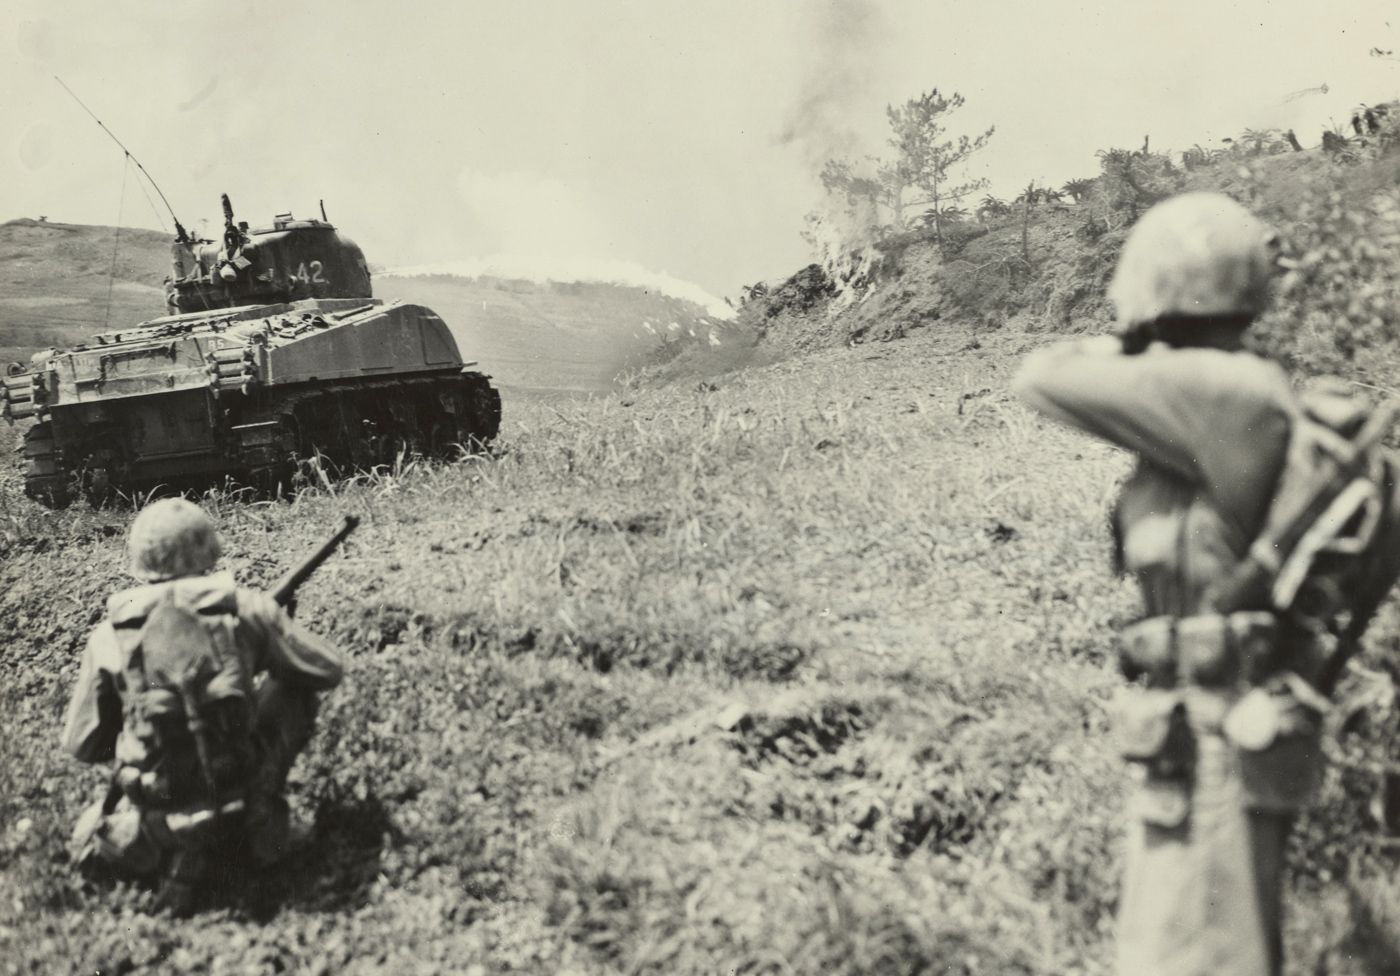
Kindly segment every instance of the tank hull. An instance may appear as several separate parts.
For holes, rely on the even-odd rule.
[[[46,501],[60,504],[78,494],[101,496],[116,490],[135,493],[160,485],[179,488],[231,478],[243,484],[286,484],[304,459],[319,458],[342,470],[390,463],[403,451],[448,455],[462,445],[473,451],[492,440],[500,427],[500,398],[487,376],[463,363],[448,328],[430,309],[415,305],[385,306],[376,300],[315,299],[284,305],[238,308],[160,318],[128,331],[100,336],[88,347],[42,357],[29,370],[5,378],[4,412],[10,417],[35,417],[23,447],[26,491]]]

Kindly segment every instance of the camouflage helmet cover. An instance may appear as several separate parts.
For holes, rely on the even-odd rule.
[[[1132,229],[1124,246],[1108,295],[1116,305],[1119,321],[1129,326],[1172,315],[1189,316],[1258,315],[1265,307],[1272,264],[1268,250],[1269,230],[1240,204],[1220,193],[1194,192],[1174,197],[1152,207]]]
[[[157,582],[206,573],[212,569],[221,555],[221,546],[214,524],[200,507],[182,498],[160,500],[144,508],[133,523],[128,537],[129,571],[132,576],[146,582]]]

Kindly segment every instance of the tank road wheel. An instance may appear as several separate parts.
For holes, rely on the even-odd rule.
[[[110,460],[90,457],[69,473],[68,484],[68,494],[70,498],[84,497],[93,508],[99,508],[112,499],[114,493],[111,464]]]
[[[69,477],[61,462],[54,440],[51,422],[45,421],[34,425],[27,431],[22,449],[24,464],[25,493],[34,499],[54,507],[66,506],[70,499],[68,488]]]
[[[374,425],[364,416],[358,404],[347,395],[339,395],[337,399],[338,420],[337,437],[341,451],[337,451],[337,460],[345,460],[353,469],[368,470],[374,466],[377,452],[372,433],[366,428]]]
[[[109,425],[89,427],[84,434],[84,456],[68,463],[68,493],[70,498],[84,497],[93,508],[100,507],[111,499],[126,467],[120,449],[121,431]]]
[[[429,441],[429,451],[432,456],[442,458],[450,458],[456,445],[462,443],[463,439],[459,432],[455,418],[447,417],[435,421],[430,428]]]
[[[392,463],[397,463],[401,455],[406,459],[423,453],[425,436],[419,426],[416,406],[413,401],[399,394],[393,394],[386,401],[387,410],[390,420],[386,427],[391,439]]]
[[[279,496],[284,488],[293,484],[298,472],[300,435],[297,421],[291,413],[280,413],[269,419],[252,419],[248,423],[235,426],[233,431],[238,437],[238,467],[248,481],[249,486],[270,496]]]
[[[336,442],[336,427],[340,419],[338,406],[332,401],[324,412],[316,401],[311,401],[298,406],[293,416],[293,428],[296,432],[298,474],[314,484],[321,482],[321,475],[317,472],[324,472],[327,477],[339,477],[344,458]]]

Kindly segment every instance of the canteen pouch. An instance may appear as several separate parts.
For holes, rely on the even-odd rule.
[[[1226,717],[1225,732],[1235,746],[1247,805],[1251,810],[1282,813],[1295,812],[1307,804],[1320,786],[1325,770],[1325,760],[1321,743],[1322,719],[1330,707],[1329,703],[1297,675],[1288,671],[1243,697]],[[1240,714],[1247,709],[1266,715],[1272,723],[1272,735],[1260,735],[1258,728],[1248,737],[1230,733],[1237,728]],[[1250,738],[1249,745],[1263,747],[1249,748],[1239,742],[1238,738]]]
[[[162,860],[162,848],[150,830],[145,818],[139,809],[125,804],[109,815],[103,812],[103,803],[99,801],[85,810],[75,826],[70,846],[75,862],[81,867],[95,860],[120,873],[137,877],[150,875],[156,872]]]
[[[1132,814],[1148,824],[1167,829],[1179,827],[1189,817],[1196,748],[1184,701],[1175,691],[1134,689],[1123,692],[1114,703],[1119,750],[1124,759],[1141,766],[1142,779],[1131,802]]]

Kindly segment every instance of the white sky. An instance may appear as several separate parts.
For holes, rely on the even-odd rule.
[[[741,284],[790,274],[810,259],[798,232],[820,195],[814,172],[829,154],[882,152],[885,106],[935,87],[968,99],[952,129],[974,134],[995,123],[998,132],[968,173],[990,177],[997,194],[1011,197],[1032,178],[1055,185],[1097,172],[1094,150],[1114,147],[1182,150],[1256,127],[1294,127],[1304,146],[1315,146],[1327,121],[1400,94],[1400,62],[1367,57],[1371,46],[1400,51],[1400,9],[1378,0],[1107,0],[1052,3],[1045,0],[692,0],[465,0],[424,3],[156,0],[128,3],[7,0],[1,13],[0,220],[43,214],[56,221],[161,227],[132,174],[124,189],[122,153],[53,78],[58,75],[141,161],[187,226],[220,230],[219,192],[229,192],[239,217],[259,226],[277,212],[316,216],[317,200],[375,264],[392,266],[475,260],[492,255],[629,262],[735,296]],[[1330,90],[1287,100],[1290,94],[1324,85]]]

